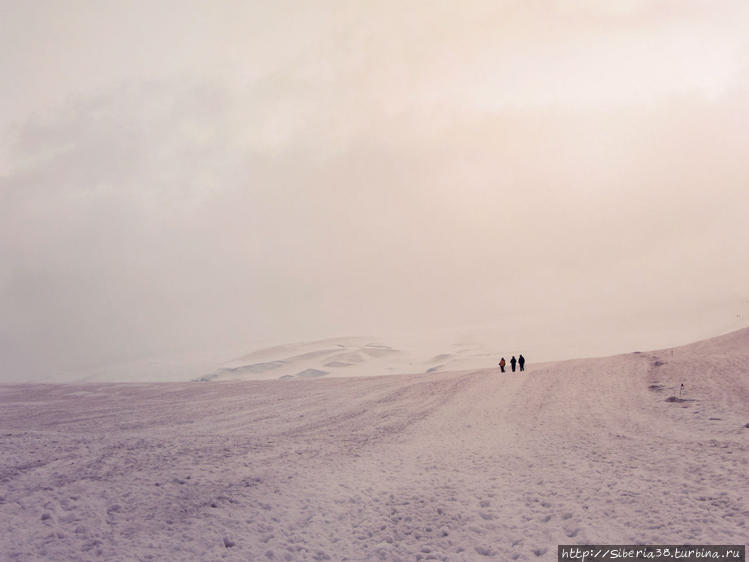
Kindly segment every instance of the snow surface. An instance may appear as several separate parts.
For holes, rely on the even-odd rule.
[[[437,334],[425,336],[413,335],[393,335],[386,339],[371,337],[341,337],[285,344],[257,349],[248,354],[245,347],[239,353],[235,346],[230,350],[192,350],[188,353],[150,357],[88,368],[76,373],[54,373],[47,379],[33,381],[47,383],[171,382],[281,379],[304,378],[312,375],[318,377],[353,377],[450,371],[484,368],[497,363],[499,352],[490,340],[477,334]],[[533,350],[523,348],[524,353],[537,357]],[[513,351],[504,352],[509,360]],[[22,373],[14,374],[22,381]]]
[[[261,349],[227,362],[212,372],[194,379],[200,381],[283,379],[330,376],[330,377],[375,376],[386,374],[398,374],[464,370],[485,367],[496,362],[497,353],[489,350],[487,345],[474,340],[457,343],[440,342],[436,339],[423,341],[413,338],[396,337],[398,344],[385,344],[380,339],[359,337],[346,337],[291,344]],[[434,348],[442,343],[441,349],[449,349],[448,353],[435,352]]]
[[[501,374],[495,369],[397,376],[152,384],[18,385],[0,386],[0,558],[13,560],[556,560],[557,543],[747,543],[749,526],[749,329],[690,346],[604,358],[529,365],[526,373]]]

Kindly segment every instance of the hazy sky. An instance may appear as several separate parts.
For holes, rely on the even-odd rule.
[[[683,343],[747,324],[749,302],[749,4],[743,1],[481,1],[463,2],[39,1],[0,0],[0,380],[63,379],[92,365],[197,349],[214,349],[345,335],[468,333],[497,338],[499,351],[515,344],[546,358],[590,355]]]

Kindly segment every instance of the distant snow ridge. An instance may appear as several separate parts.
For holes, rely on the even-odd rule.
[[[3,560],[437,560],[556,561],[556,544],[746,544],[749,507],[749,329],[690,346],[610,357],[530,365],[524,374],[500,374],[496,368],[383,377],[331,378],[294,366],[295,381],[262,380],[198,385],[192,383],[0,386],[0,551]],[[242,359],[242,364],[270,363],[272,355]],[[279,357],[300,355],[295,347]]]
[[[379,375],[434,372],[448,370],[460,370],[485,367],[494,364],[494,351],[482,349],[478,346],[454,345],[450,353],[434,354],[433,349],[421,349],[421,345],[410,349],[399,346],[391,346],[375,342],[370,338],[353,338],[331,339],[273,347],[259,350],[231,361],[208,374],[193,380],[202,382],[229,380],[257,380],[275,378],[288,380],[310,377],[372,376]]]
[[[315,378],[325,376],[328,372],[310,368],[293,375],[285,375],[281,377],[281,379],[304,378]]]

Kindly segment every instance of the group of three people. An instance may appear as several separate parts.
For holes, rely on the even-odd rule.
[[[516,362],[519,367],[519,371],[524,371],[525,359],[521,353],[517,360],[514,355],[513,355],[510,361],[512,372],[515,372],[516,368]],[[504,357],[501,357],[499,364],[502,373],[506,372],[505,371],[505,367],[506,363]]]

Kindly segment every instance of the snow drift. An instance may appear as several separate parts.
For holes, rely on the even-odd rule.
[[[227,362],[212,372],[193,379],[199,381],[256,380],[277,378],[285,380],[312,376],[346,377],[377,376],[387,374],[409,374],[464,370],[485,367],[492,364],[496,355],[486,344],[478,341],[447,342],[419,341],[412,338],[395,338],[399,343],[385,343],[377,338],[347,337],[325,339],[260,349]],[[435,346],[439,346],[448,352],[435,352]]]
[[[594,359],[528,365],[526,373],[500,375],[496,369],[379,377],[163,384],[19,385],[0,387],[0,553],[7,560],[484,560],[555,560],[558,543],[745,543],[749,530],[749,328],[719,338],[680,348]]]

